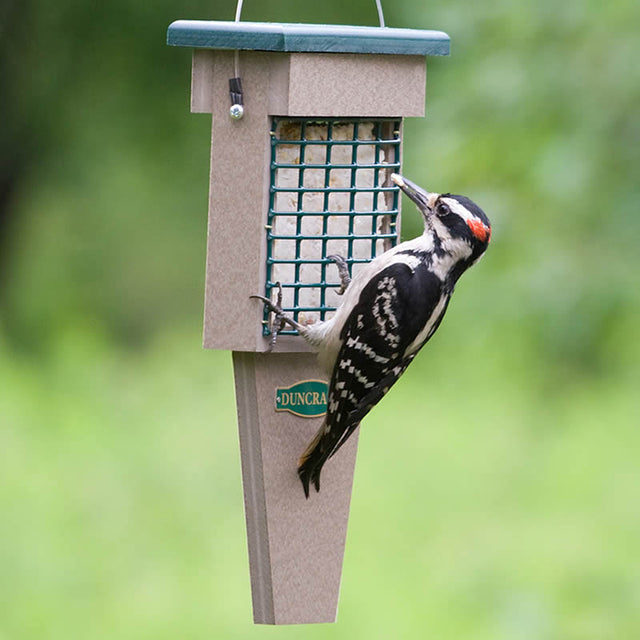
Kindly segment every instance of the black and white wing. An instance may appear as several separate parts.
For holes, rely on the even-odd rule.
[[[408,367],[419,349],[431,336],[437,328],[446,309],[450,294],[444,291],[441,281],[421,263],[413,269],[404,263],[395,263],[384,269],[367,283],[341,331],[341,346],[332,375],[329,388],[327,412],[323,425],[301,458],[298,470],[307,497],[311,482],[318,491],[321,467],[342,445],[357,427],[362,418],[375,406]]]

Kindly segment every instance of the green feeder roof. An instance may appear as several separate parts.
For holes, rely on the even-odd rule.
[[[357,53],[427,55],[448,55],[450,50],[450,39],[446,33],[439,31],[381,27],[336,25],[214,21],[179,20],[169,26],[167,34],[167,44],[195,48],[292,52]]]

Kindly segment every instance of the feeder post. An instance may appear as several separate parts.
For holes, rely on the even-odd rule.
[[[345,257],[352,273],[399,240],[399,193],[388,177],[400,167],[402,118],[424,116],[426,71],[425,54],[448,55],[449,38],[441,32],[364,27],[180,21],[169,26],[168,44],[193,47],[191,111],[213,114],[204,327],[204,348],[231,350],[233,358],[254,616],[255,622],[274,624],[333,622],[336,615],[357,445],[357,432],[322,470],[322,490],[306,499],[296,472],[297,460],[323,422],[329,373],[321,369],[306,342],[291,330],[280,335],[271,353],[269,318],[251,294],[273,296],[278,281],[284,290],[283,307],[300,320],[326,321],[339,303],[337,269],[327,257],[335,252]],[[239,66],[244,94],[244,117],[230,118],[229,79],[235,76],[234,49],[240,49]]]

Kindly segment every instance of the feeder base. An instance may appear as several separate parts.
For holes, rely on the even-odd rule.
[[[276,402],[277,389],[286,389],[302,381],[326,379],[312,354],[305,354],[233,352],[245,505],[254,618],[255,623],[274,624],[289,624],[335,622],[336,616],[357,445],[356,433],[322,469],[321,491],[306,499],[296,469],[298,459],[322,423],[323,417],[308,418],[294,415],[290,410],[306,410],[292,398],[286,404],[289,410],[282,410],[282,396]]]

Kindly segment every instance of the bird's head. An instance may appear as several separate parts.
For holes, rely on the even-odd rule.
[[[488,246],[491,236],[491,228],[490,221],[480,207],[468,198],[460,195],[431,193],[426,191],[402,176],[394,173],[390,178],[417,206],[424,218],[425,228],[436,236],[447,251],[466,254],[465,258],[471,263],[479,259]]]

